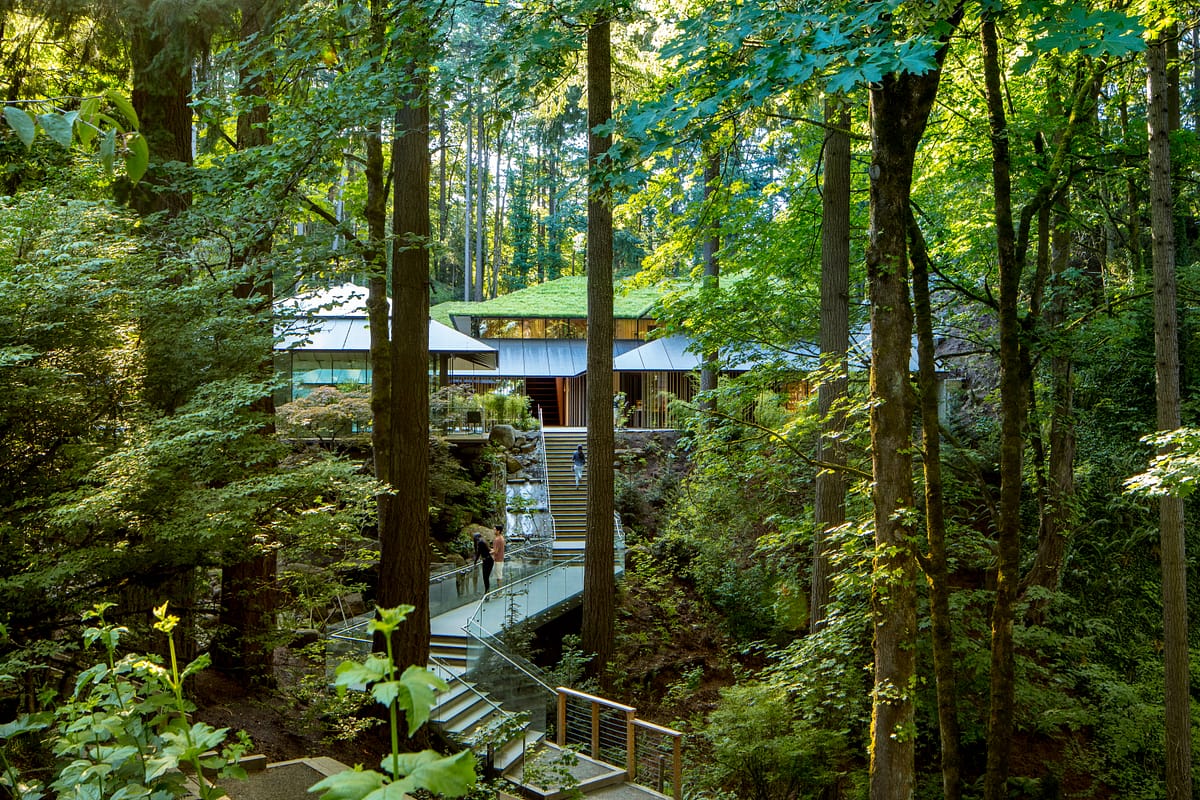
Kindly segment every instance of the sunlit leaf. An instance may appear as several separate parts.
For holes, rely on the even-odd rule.
[[[70,116],[56,113],[46,113],[38,116],[38,123],[50,138],[65,148],[69,148],[73,142],[74,113]]]
[[[149,161],[149,150],[147,140],[139,133],[132,133],[127,141],[128,152],[125,158],[126,169],[130,180],[135,182],[139,181],[148,169]]]
[[[113,89],[109,89],[105,95],[107,98],[125,119],[128,124],[128,130],[136,130],[139,126],[138,117],[130,101],[121,93]]]
[[[326,777],[308,789],[309,793],[319,793],[324,800],[360,800],[385,785],[385,775],[374,771],[365,771],[358,768]]]
[[[5,119],[8,124],[27,148],[31,148],[36,136],[36,124],[33,118],[23,110],[14,106],[6,106],[4,110]]]

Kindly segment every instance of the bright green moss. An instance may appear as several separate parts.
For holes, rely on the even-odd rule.
[[[448,325],[452,324],[450,317],[454,314],[467,314],[478,317],[531,318],[585,318],[587,314],[587,276],[568,276],[478,303],[458,301],[442,303],[431,308],[431,318]],[[641,287],[626,291],[618,286],[614,299],[614,317],[620,319],[634,319],[649,316],[651,308],[661,295],[659,287]]]

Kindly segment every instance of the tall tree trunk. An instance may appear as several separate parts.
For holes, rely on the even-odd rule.
[[[437,237],[439,258],[438,279],[452,285],[455,276],[450,268],[450,261],[447,256],[449,212],[448,191],[448,127],[446,115],[446,102],[439,103],[438,112],[439,152],[438,177],[438,233]]]
[[[930,596],[931,633],[937,697],[944,799],[959,800],[962,794],[960,745],[961,737],[958,713],[950,597],[949,571],[947,562],[944,493],[940,457],[939,389],[936,372],[932,306],[929,285],[930,264],[924,238],[915,218],[910,212],[908,226],[911,253],[913,293],[919,365],[918,382],[920,403],[925,492],[926,530],[928,545],[926,575]]]
[[[386,527],[381,526],[380,604],[386,608],[408,603],[415,608],[396,632],[394,642],[396,662],[400,666],[428,664],[430,635],[429,587],[430,559],[429,534],[429,408],[428,351],[430,223],[429,210],[429,102],[427,93],[428,25],[421,3],[411,2],[405,12],[412,35],[405,93],[396,114],[392,154],[393,198],[391,355],[392,359],[390,470],[393,502]]]
[[[545,255],[546,261],[545,280],[554,280],[561,277],[561,245],[560,230],[561,222],[558,218],[558,183],[559,179],[558,162],[558,142],[550,141],[548,145],[546,215],[546,244]]]
[[[367,122],[365,140],[366,160],[364,174],[366,193],[364,216],[367,226],[367,238],[363,254],[368,274],[367,310],[369,324],[371,372],[372,444],[375,478],[385,486],[393,480],[390,461],[392,364],[389,334],[389,308],[387,290],[387,256],[385,247],[387,231],[387,203],[381,120],[375,119]],[[384,46],[383,0],[371,0],[371,49],[375,60],[380,59]],[[391,513],[389,497],[381,494],[378,499],[379,529],[384,529],[383,515]]]
[[[162,214],[145,224],[165,236],[168,224],[191,206],[191,194],[178,186],[162,167],[169,162],[192,165],[191,62],[188,53],[188,31],[185,24],[167,28],[153,16],[150,0],[135,0],[129,9],[133,17],[130,53],[132,72],[131,102],[149,149],[149,167],[139,183],[129,187],[128,203],[142,218]],[[191,387],[169,380],[172,371],[161,366],[159,361],[173,358],[174,354],[163,350],[163,343],[149,321],[142,334],[146,358],[145,400],[164,414],[171,414],[186,400]],[[179,616],[177,655],[187,663],[199,653],[195,635],[195,611],[196,569],[173,571],[166,584],[157,588]],[[11,88],[15,92],[21,88],[19,76]],[[173,276],[164,280],[178,283]],[[153,621],[147,613],[145,622]]]
[[[1141,212],[1137,182],[1131,171],[1126,179],[1127,230],[1128,244],[1131,271],[1136,275],[1142,271],[1141,224]],[[1119,117],[1122,137],[1127,140],[1130,135],[1128,107],[1128,99],[1123,91],[1120,96]]]
[[[615,619],[614,540],[614,430],[612,381],[614,324],[613,311],[613,226],[609,192],[605,188],[603,157],[612,145],[611,135],[598,135],[595,128],[610,121],[612,113],[610,21],[603,15],[589,26],[587,37],[588,148],[589,182],[587,242],[588,298],[587,337],[587,383],[586,387],[588,480],[587,485],[587,540],[583,600],[582,649],[595,655],[588,668],[594,676],[603,676],[612,657]]]
[[[1163,39],[1154,37],[1147,46],[1147,83],[1152,252],[1155,294],[1155,334],[1158,430],[1173,431],[1180,426],[1180,405],[1178,331],[1176,315],[1175,250],[1169,133],[1167,53]],[[1183,500],[1175,496],[1160,499],[1160,548],[1163,577],[1164,651],[1166,735],[1166,775],[1168,800],[1190,800],[1192,795],[1189,666],[1188,660],[1185,527]]]
[[[1007,795],[1014,708],[1015,664],[1013,645],[1014,616],[1020,581],[1020,510],[1025,393],[1020,346],[1020,324],[1017,311],[1021,273],[1013,215],[1008,131],[1004,111],[995,20],[991,15],[985,15],[981,30],[986,95],[993,152],[992,170],[1000,291],[998,311],[999,328],[1001,429],[1000,438],[1000,494],[997,539],[997,578],[993,611],[987,763],[984,786],[986,800],[1003,800]]]
[[[162,211],[174,216],[191,205],[190,193],[178,189],[167,189],[168,180],[161,170],[161,165],[170,162],[192,165],[191,61],[188,54],[186,29],[184,25],[168,30],[159,29],[160,22],[152,19],[149,0],[137,0],[138,9],[142,16],[134,26],[131,48],[133,79],[131,101],[150,151],[149,168],[141,181],[132,188],[130,205],[143,216]]]
[[[473,193],[472,172],[472,163],[474,156],[472,148],[473,138],[473,119],[470,111],[472,98],[468,90],[467,101],[467,112],[465,124],[464,196],[464,226],[463,230],[464,244],[463,266],[464,284],[464,301],[472,300],[473,274],[473,264],[471,240],[473,228],[472,223],[472,197]],[[482,299],[476,296],[476,300]]]
[[[1189,96],[1192,113],[1192,127],[1194,131],[1200,129],[1200,25],[1196,25],[1191,30],[1191,83],[1189,89]]]
[[[872,800],[911,800],[914,787],[914,657],[916,630],[916,566],[911,434],[914,404],[909,372],[912,320],[908,285],[907,224],[915,154],[924,131],[940,79],[940,67],[919,75],[906,73],[888,75],[870,91],[870,119],[872,150],[869,241],[867,260],[871,314],[870,419],[876,552],[872,569],[872,608],[874,639],[874,678],[870,762],[870,795]]]
[[[221,670],[243,674],[248,680],[272,682],[273,678],[272,634],[278,603],[276,582],[277,550],[274,541],[263,546],[243,541],[240,553],[231,554],[238,560],[222,568],[220,622],[213,648],[214,663]],[[250,101],[236,123],[236,148],[242,151],[268,144],[269,105],[267,101],[269,64],[245,63],[239,69],[241,95]],[[270,225],[259,226],[263,233],[245,246],[235,259],[238,267],[251,266],[255,271],[238,287],[237,296],[256,299],[259,313],[269,312],[273,302],[273,284],[270,270],[255,266],[255,262],[271,251]],[[259,37],[272,25],[271,6],[258,0],[241,0],[240,40],[247,42]],[[274,399],[269,393],[252,406],[268,420],[262,432],[264,436],[274,436]],[[268,380],[274,369],[270,352],[264,354],[260,373]]]
[[[1164,40],[1166,48],[1166,82],[1167,122],[1169,131],[1176,131],[1182,128],[1181,97],[1180,41],[1182,34],[1182,30],[1176,22],[1170,29]]]
[[[708,222],[708,230],[704,239],[702,252],[703,272],[702,284],[705,291],[715,292],[719,288],[720,270],[719,258],[721,217],[718,194],[721,177],[721,153],[715,146],[709,146],[704,155],[704,213]],[[718,387],[719,355],[715,349],[704,354],[700,375],[699,391],[711,393]],[[711,413],[716,409],[715,400],[707,396],[701,403],[700,408]]]
[[[486,258],[484,247],[484,228],[487,211],[487,200],[486,183],[488,172],[488,161],[489,157],[484,113],[481,108],[478,118],[477,145],[479,160],[477,171],[477,185],[476,198],[477,208],[475,222],[475,258],[476,262],[475,281],[475,298],[481,301],[485,298],[485,280]]]
[[[492,270],[492,278],[489,296],[495,298],[499,292],[500,277],[502,270],[502,259],[504,195],[503,190],[505,183],[501,178],[504,153],[505,135],[505,127],[502,122],[497,131],[496,148],[496,174],[494,178],[495,193],[494,198]]]
[[[818,388],[818,407],[823,435],[818,439],[817,459],[827,466],[818,471],[815,482],[813,559],[810,583],[811,631],[823,627],[832,583],[827,533],[845,522],[846,479],[840,467],[846,464],[846,451],[839,438],[846,421],[842,406],[847,394],[848,382],[846,358],[849,344],[849,285],[851,176],[850,109],[839,96],[830,95],[825,98],[824,116],[826,127],[824,154],[821,269],[820,338],[821,358],[826,371]]]
[[[1054,592],[1058,589],[1066,553],[1067,537],[1074,524],[1074,477],[1075,435],[1074,427],[1071,348],[1068,342],[1052,342],[1050,360],[1051,417],[1048,467],[1046,473],[1045,492],[1041,510],[1037,552],[1032,566],[1024,579],[1022,594],[1032,585]],[[1070,265],[1071,235],[1067,223],[1070,205],[1065,200],[1054,213],[1049,258],[1053,291],[1044,316],[1045,326],[1048,331],[1060,331],[1065,321],[1068,292],[1066,272]],[[1031,602],[1030,620],[1039,621],[1045,602]]]

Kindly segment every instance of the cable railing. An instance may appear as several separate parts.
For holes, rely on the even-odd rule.
[[[557,742],[560,747],[574,746],[592,758],[625,769],[627,782],[653,789],[660,793],[668,792],[677,800],[682,799],[682,733],[636,718],[636,708],[560,686],[557,690]]]

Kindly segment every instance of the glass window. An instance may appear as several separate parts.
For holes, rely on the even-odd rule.
[[[480,336],[484,338],[521,338],[520,321],[506,318],[482,318],[479,323]]]
[[[614,339],[622,339],[626,340],[639,338],[638,331],[638,320],[632,319],[614,319],[615,326],[614,333]]]
[[[549,319],[545,321],[546,323],[546,330],[545,334],[547,339],[565,339],[574,338],[568,320],[564,319]]]

